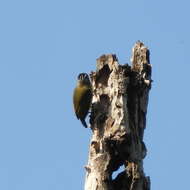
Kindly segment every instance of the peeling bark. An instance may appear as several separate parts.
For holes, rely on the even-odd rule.
[[[91,77],[93,90],[93,94],[92,109],[90,119],[92,135],[89,152],[89,158],[87,166],[85,166],[86,170],[85,190],[150,190],[150,178],[145,176],[143,168],[143,159],[145,158],[147,150],[143,139],[144,130],[146,126],[146,117],[149,91],[151,87],[151,66],[149,62],[149,51],[142,42],[136,42],[132,51],[131,65],[119,65],[116,55],[103,55],[97,59],[97,71],[91,73]],[[124,171],[118,174],[116,178],[112,179],[113,172],[118,170],[121,165],[125,167]]]

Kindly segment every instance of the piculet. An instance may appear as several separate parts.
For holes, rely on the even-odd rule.
[[[85,120],[86,117],[90,108],[92,100],[92,88],[90,80],[88,74],[84,73],[80,73],[78,76],[77,85],[74,90],[73,97],[73,101],[75,113],[77,118],[82,122],[83,126],[87,128],[88,127]]]

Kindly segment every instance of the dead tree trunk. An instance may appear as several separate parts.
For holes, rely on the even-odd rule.
[[[97,59],[97,71],[91,73],[91,77],[93,89],[93,97],[92,110],[90,118],[91,128],[93,133],[90,145],[88,163],[86,167],[87,174],[86,172],[85,190],[150,190],[150,181],[149,177],[146,177],[143,170],[143,159],[145,158],[147,150],[143,140],[143,136],[146,123],[146,117],[149,91],[151,87],[151,66],[149,62],[149,51],[142,42],[137,42],[132,51],[131,66],[127,65],[119,65],[116,55],[103,55]],[[112,173],[124,164],[125,169],[123,172],[119,173],[115,179],[112,179]]]

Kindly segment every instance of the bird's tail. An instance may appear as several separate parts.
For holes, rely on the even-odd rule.
[[[86,123],[85,119],[81,119],[80,118],[81,122],[86,129],[88,127]]]

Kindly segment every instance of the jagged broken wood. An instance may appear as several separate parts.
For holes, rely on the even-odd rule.
[[[149,50],[145,47],[143,43],[138,41],[134,46],[132,51],[131,66],[127,64],[123,65],[119,64],[116,56],[111,54],[109,55],[103,55],[97,59],[97,71],[91,73],[91,77],[93,89],[93,96],[92,109],[90,118],[91,128],[93,133],[90,145],[88,164],[85,166],[86,170],[85,190],[150,190],[150,181],[149,177],[146,177],[143,170],[143,159],[145,158],[147,150],[143,140],[143,136],[146,123],[146,117],[148,101],[149,91],[151,87],[151,66],[149,60]],[[124,171],[118,174],[116,178],[112,180],[112,175],[122,164],[125,168]]]

